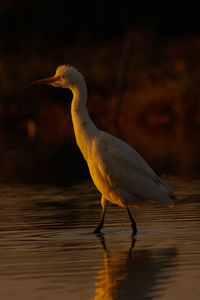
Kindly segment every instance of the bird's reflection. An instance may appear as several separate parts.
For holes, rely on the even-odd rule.
[[[173,271],[176,266],[176,259],[177,253],[175,248],[168,248],[160,250],[139,250],[133,249],[135,245],[136,241],[133,236],[128,251],[108,251],[105,240],[104,235],[97,235],[102,245],[104,252],[104,264],[98,267],[98,273],[95,279],[95,295],[94,300],[129,299],[152,299],[156,296],[160,295],[165,289],[166,284],[169,282],[169,278],[173,275]]]

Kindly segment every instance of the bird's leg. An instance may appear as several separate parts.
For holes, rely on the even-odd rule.
[[[130,219],[133,232],[134,235],[137,234],[137,229],[136,222],[135,222],[129,209],[128,206],[126,208]]]
[[[100,216],[100,221],[97,227],[94,231],[94,233],[99,233],[103,227],[105,214],[108,202],[102,195],[101,201],[102,209],[101,218]]]

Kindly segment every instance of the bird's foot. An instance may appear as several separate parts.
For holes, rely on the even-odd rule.
[[[97,228],[92,232],[96,234],[101,233],[101,230]]]
[[[97,226],[97,228],[92,232],[94,233],[98,233],[96,234],[101,233],[101,231],[102,227],[103,227],[101,223]]]

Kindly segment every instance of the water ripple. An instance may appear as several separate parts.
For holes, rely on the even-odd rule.
[[[1,211],[0,226],[0,286],[2,299],[14,300],[33,299],[128,299],[142,299],[177,299],[178,295],[183,299],[199,299],[200,257],[200,200],[200,181],[198,180],[188,182],[176,177],[167,179],[173,187],[179,199],[174,209],[169,209],[155,202],[151,202],[144,209],[133,212],[138,225],[138,235],[132,240],[130,225],[125,211],[119,207],[109,206],[102,235],[96,236],[92,232],[98,222],[101,210],[100,203],[100,195],[91,184],[87,182],[71,187],[30,186],[26,185],[0,185],[1,196],[0,207]]]

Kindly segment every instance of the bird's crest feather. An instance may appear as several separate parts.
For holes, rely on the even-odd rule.
[[[72,66],[69,65],[61,65],[57,67],[55,75],[58,76],[64,74],[67,70],[68,69]]]

